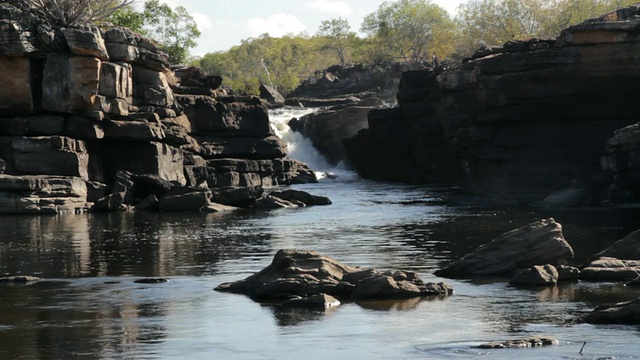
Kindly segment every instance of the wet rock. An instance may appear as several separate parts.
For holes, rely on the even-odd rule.
[[[621,259],[640,260],[640,229],[631,233],[613,244],[606,249],[596,255],[598,257],[609,257]]]
[[[145,278],[143,279],[139,279],[134,281],[134,283],[147,284],[155,284],[166,283],[170,281],[168,279],[160,278]]]
[[[345,299],[355,299],[364,300],[369,299],[406,298],[428,296],[443,296],[450,295],[453,291],[451,287],[446,284],[423,283],[415,273],[403,272],[383,273],[374,269],[364,269],[350,266],[312,251],[286,250],[280,250],[276,254],[271,264],[259,272],[243,280],[219,285],[215,290],[219,291],[246,294],[259,301],[276,299],[284,294],[295,295],[303,297],[308,295],[321,293]]]
[[[324,205],[328,205],[332,204],[331,200],[326,197],[313,195],[303,191],[290,189],[280,192],[272,192],[268,195],[291,202],[296,203],[301,203],[305,206]]]
[[[200,211],[210,203],[211,195],[211,191],[196,191],[178,195],[168,195],[160,199],[159,207],[161,211]]]
[[[628,281],[633,280],[640,276],[640,261],[634,260],[622,260],[614,258],[602,257],[592,262],[581,270],[580,277],[581,280],[594,281]]]
[[[568,281],[577,281],[579,278],[580,274],[580,270],[577,268],[572,266],[564,265],[558,265],[560,266],[556,266],[556,267],[558,274],[558,280],[559,282]]]
[[[250,186],[237,188],[235,187],[219,188],[212,189],[213,197],[214,202],[226,205],[240,207],[249,207],[253,206],[258,198],[262,197],[264,190],[261,186]]]
[[[514,285],[539,286],[555,285],[558,281],[559,277],[557,269],[552,265],[538,265],[520,272],[516,274],[514,278],[509,282]]]
[[[305,204],[300,203],[296,203],[282,199],[281,198],[269,195],[266,195],[255,200],[254,205],[255,209],[271,209],[292,208],[296,208],[300,206]]]
[[[436,271],[435,275],[447,277],[461,277],[495,275],[507,276],[519,269],[531,267],[540,264],[560,265],[567,264],[573,257],[573,250],[563,237],[562,226],[553,219],[541,220],[506,233],[486,244],[482,245],[472,252],[443,269]]]
[[[150,195],[146,197],[140,202],[141,203],[136,204],[135,209],[139,211],[143,211],[158,210],[160,207],[160,202],[158,199],[155,195]]]
[[[584,318],[585,322],[593,324],[640,324],[640,299],[613,304],[602,305],[598,307]]]
[[[336,307],[340,305],[340,301],[334,297],[326,294],[314,294],[302,297],[298,296],[285,300],[279,305],[286,308],[297,308],[316,309],[321,310]]]
[[[203,212],[212,214],[217,213],[221,213],[239,210],[241,208],[226,205],[217,203],[210,202],[200,209]]]
[[[477,347],[483,349],[502,349],[525,348],[540,347],[547,346],[558,345],[559,341],[552,337],[529,337],[521,339],[493,342],[482,344]]]
[[[31,276],[27,276],[19,275],[21,276],[16,276],[0,277],[0,284],[30,284],[38,282],[42,280],[42,279],[37,277]]]

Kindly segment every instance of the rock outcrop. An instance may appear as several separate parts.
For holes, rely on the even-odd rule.
[[[637,32],[640,27],[639,5],[634,5],[624,10],[565,29],[557,39],[537,39],[510,42],[498,47],[484,48],[465,61],[425,70],[405,72],[399,87],[397,108],[373,111],[369,116],[369,128],[344,142],[350,162],[361,176],[372,179],[427,183],[462,183],[473,192],[511,197],[525,203],[538,202],[556,191],[580,185],[594,192],[593,196],[581,196],[585,199],[599,196],[599,190],[609,187],[600,162],[605,152],[604,146],[615,130],[638,122],[640,104],[632,98],[640,89],[640,39]],[[621,162],[633,166],[633,151],[622,150],[620,141],[610,141],[609,146],[625,152],[626,160]],[[623,171],[618,165],[611,168],[627,179],[633,178],[634,171]],[[625,189],[629,189],[622,177],[617,182]],[[626,129],[620,136],[632,133],[634,129]]]
[[[423,283],[415,273],[401,271],[383,272],[373,269],[364,269],[343,264],[335,260],[312,251],[281,250],[276,253],[271,264],[259,272],[243,280],[219,285],[215,290],[225,292],[238,293],[248,295],[258,301],[274,301],[296,297],[306,297],[316,294],[325,294],[346,300],[397,299],[430,296],[446,296],[452,294],[453,290],[447,283]]]
[[[41,22],[28,11],[5,2],[0,5],[0,80],[5,90],[0,92],[0,213],[46,213],[79,212],[89,209],[102,210],[147,209],[220,211],[226,208],[212,205],[215,200],[214,192],[224,198],[223,192],[245,187],[260,189],[277,185],[315,181],[315,175],[305,164],[285,158],[287,148],[272,132],[265,103],[256,97],[235,96],[225,89],[219,89],[220,77],[202,76],[196,68],[181,69],[175,73],[171,71],[167,56],[150,41],[126,29],[116,27],[103,30],[92,27],[73,28],[49,27]]]
[[[454,278],[460,278],[476,276],[508,276],[518,270],[530,268],[539,265],[565,265],[573,259],[573,250],[564,238],[561,225],[552,219],[545,219],[505,233],[487,244],[482,245],[469,254],[442,269],[434,273],[439,276]],[[557,280],[557,270],[554,276]]]
[[[512,285],[531,286],[545,286],[558,284],[559,276],[557,269],[552,265],[546,264],[548,265],[537,265],[525,270],[518,272],[510,282]]]
[[[593,261],[580,271],[580,280],[593,281],[630,281],[640,277],[640,261],[632,260],[622,260],[613,258],[603,257]]]
[[[585,322],[593,324],[640,324],[640,299],[613,304],[603,305],[598,307],[584,318]]]

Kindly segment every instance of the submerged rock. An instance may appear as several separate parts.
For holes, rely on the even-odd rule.
[[[170,280],[162,278],[161,278],[142,278],[144,279],[139,279],[134,281],[134,283],[147,284],[153,284],[166,283]]]
[[[297,296],[291,298],[284,301],[280,304],[282,307],[293,308],[320,309],[320,310],[325,309],[336,307],[340,305],[340,301],[334,297],[326,294],[315,294],[303,297]]]
[[[248,295],[259,301],[276,301],[286,295],[293,295],[304,297],[315,294],[325,294],[348,300],[379,299],[397,299],[427,296],[444,296],[453,294],[453,288],[445,283],[434,284],[430,283],[425,284],[415,273],[399,271],[384,273],[374,269],[364,269],[347,265],[313,251],[291,250],[281,250],[276,253],[271,264],[259,272],[245,279],[230,283],[224,283],[215,288],[216,291],[238,293]]]
[[[485,349],[499,349],[522,348],[526,348],[547,346],[558,345],[559,341],[552,337],[539,337],[529,337],[521,339],[515,340],[501,341],[495,342],[491,342],[479,345],[478,348]]]
[[[0,284],[30,284],[38,282],[39,282],[43,279],[37,277],[20,275],[21,276],[16,276],[0,277]]]
[[[561,225],[552,218],[538,221],[506,233],[486,244],[482,245],[472,252],[443,269],[436,271],[435,275],[447,277],[461,277],[494,275],[507,276],[517,270],[543,264],[559,265],[566,264],[573,258],[573,250],[563,237]]]
[[[585,322],[593,324],[636,324],[640,323],[640,299],[613,304],[602,305],[598,307],[591,313],[586,316],[584,320]]]

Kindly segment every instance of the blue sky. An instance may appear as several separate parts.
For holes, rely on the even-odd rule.
[[[309,34],[314,34],[323,20],[339,17],[347,19],[354,31],[358,31],[363,17],[377,9],[384,0],[225,0],[160,0],[172,7],[183,6],[193,17],[202,33],[201,37],[197,39],[198,45],[191,53],[201,56],[209,52],[225,50],[239,44],[241,40],[267,33],[274,37],[279,37],[285,34],[305,32]],[[432,0],[437,4],[445,8],[453,15],[461,0]],[[141,5],[145,0],[135,0]]]

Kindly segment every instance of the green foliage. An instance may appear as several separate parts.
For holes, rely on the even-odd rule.
[[[571,25],[577,24],[589,18],[595,17],[634,3],[638,0],[492,0],[471,0],[459,6],[457,20],[461,35],[458,41],[459,50],[462,54],[469,55],[483,45],[496,45],[512,40],[520,40],[535,37],[554,37],[559,35],[561,30]]]
[[[144,5],[144,10],[141,12],[137,12],[130,7],[123,8],[113,14],[109,19],[113,24],[126,27],[142,35],[148,36],[157,42],[160,48],[168,54],[171,63],[185,63],[189,58],[189,50],[193,48],[198,44],[195,41],[201,34],[197,27],[193,18],[184,7],[180,6],[173,9],[169,6],[165,4],[160,4],[159,0],[147,0]]]
[[[428,0],[401,0],[393,2],[387,1],[382,4],[377,11],[365,17],[362,26],[362,31],[374,39],[371,44],[381,58],[391,61],[400,61],[412,64],[418,64],[430,61],[433,56],[444,57],[448,56],[454,48],[452,46],[456,31],[454,24],[446,10]]]
[[[350,30],[351,28],[347,20],[340,18],[334,18],[334,19],[322,21],[321,25],[319,28],[317,35],[326,38],[326,48],[336,51],[341,65],[345,65],[347,54],[347,48],[350,47],[356,36],[356,34]]]

